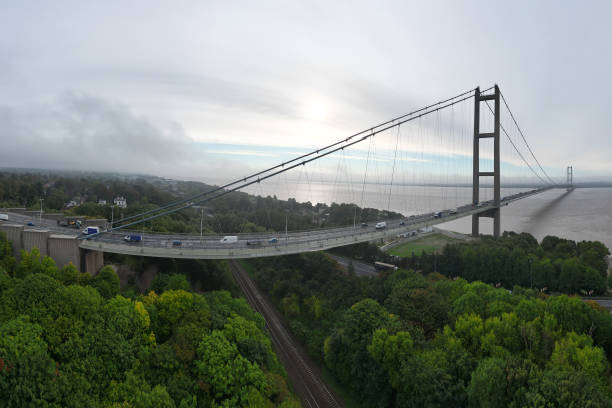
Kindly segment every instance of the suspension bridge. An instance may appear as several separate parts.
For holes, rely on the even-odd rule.
[[[142,256],[202,259],[232,259],[283,255],[322,250],[363,242],[386,239],[464,217],[471,217],[471,235],[479,236],[481,217],[492,218],[493,236],[499,236],[501,231],[501,208],[515,201],[527,198],[554,188],[571,190],[573,186],[573,168],[567,167],[567,179],[562,181],[551,178],[534,153],[499,87],[496,85],[483,90],[476,88],[402,115],[329,144],[207,191],[113,222],[108,230],[78,238],[78,247],[87,252],[112,253]],[[378,137],[390,135],[390,141],[383,146],[391,169],[384,175],[389,179],[376,184],[385,186],[388,210],[399,185],[400,176],[417,172],[418,163],[428,162],[427,175],[435,174],[437,183],[448,187],[463,182],[463,189],[469,188],[471,193],[469,198],[456,195],[452,207],[400,211],[405,216],[369,224],[354,221],[351,225],[333,228],[314,228],[310,230],[256,233],[197,234],[139,233],[138,242],[126,242],[124,237],[145,223],[197,206],[201,206],[237,191],[249,191],[269,180],[282,180],[289,172],[304,171],[321,161],[336,158],[346,161],[347,153],[361,148],[361,167],[352,173],[364,172],[360,184],[362,204],[366,185],[373,185],[368,177],[379,160],[372,147]],[[452,148],[460,145],[453,141],[451,146],[445,146],[441,134],[458,132],[462,141],[469,143],[469,151],[453,152]],[[519,184],[516,178],[507,178],[506,194],[502,196],[502,170],[515,174],[518,168],[527,175],[529,181]],[[408,127],[407,138],[416,132],[422,141],[421,149],[404,141],[402,133]],[[471,162],[467,172],[471,183],[457,176],[457,165],[466,168],[466,157]],[[468,113],[470,120],[457,127],[461,118],[456,118],[458,106]],[[435,117],[435,124],[427,129],[422,125],[425,119]],[[440,151],[436,156],[424,151],[433,145]],[[422,184],[427,184],[426,172],[421,169]],[[502,160],[502,153],[512,155],[513,159]],[[441,115],[450,111],[450,119],[442,120]],[[445,163],[436,163],[436,157],[445,157]],[[359,184],[353,176],[350,182]],[[502,150],[502,143],[508,148]]]

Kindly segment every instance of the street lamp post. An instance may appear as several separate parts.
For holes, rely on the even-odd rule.
[[[110,229],[114,228],[113,227],[114,221],[114,205],[111,205],[111,220]]]
[[[287,246],[288,244],[288,215],[286,211],[285,216],[285,240]]]
[[[43,224],[42,223],[42,219],[43,203],[44,199],[42,198],[40,198],[40,206],[39,221],[39,225]]]
[[[203,234],[203,218],[204,208],[201,208],[201,215],[200,232],[200,236],[202,242]]]

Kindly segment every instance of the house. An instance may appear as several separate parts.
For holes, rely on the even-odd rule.
[[[99,205],[106,205],[107,203],[108,202],[104,199],[99,199],[98,202]]]
[[[127,200],[123,197],[115,197],[113,201],[115,206],[122,208],[127,208]]]

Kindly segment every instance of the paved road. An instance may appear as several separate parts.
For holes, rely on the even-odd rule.
[[[35,224],[32,226],[28,226],[28,228],[39,229],[43,229],[48,230],[54,233],[58,233],[72,235],[79,235],[82,231],[77,229],[59,226],[56,220],[46,219],[44,217],[40,220],[38,216],[33,216],[15,213],[8,213],[9,219],[6,223],[23,225],[27,226],[28,222]]]
[[[234,277],[250,305],[265,318],[266,327],[278,356],[283,364],[295,392],[300,398],[304,408],[339,408],[343,406],[342,402],[329,388],[325,383],[317,367],[311,360],[301,345],[293,337],[286,328],[282,318],[278,312],[259,291],[247,273],[237,261],[231,261],[230,266]]]
[[[202,236],[190,234],[141,234],[144,241],[134,244],[143,246],[166,247],[172,248],[174,241],[180,240],[182,248],[226,248],[251,247],[255,250],[262,247],[288,245],[350,235],[358,235],[376,231],[375,222],[366,225],[362,225],[303,231],[293,231],[286,235],[282,233],[232,234],[238,237],[238,242],[224,243],[220,242],[224,235],[216,234],[206,234]],[[437,217],[434,212],[387,221],[387,228],[405,226],[407,230],[411,224],[421,224],[425,222],[438,223],[447,221],[452,218],[476,212],[484,212],[494,208],[492,200],[480,203],[477,207],[470,204],[458,207],[455,214],[448,210],[440,211]],[[124,243],[123,238],[127,232],[119,231],[100,235],[91,239],[103,242]],[[506,205],[510,202],[533,195],[548,189],[546,188],[504,197],[501,204]]]
[[[348,271],[349,263],[353,263],[354,272],[356,276],[377,276],[378,273],[374,266],[370,264],[344,257],[329,253],[325,254],[335,261],[346,271]]]
[[[265,256],[272,256],[313,251],[318,251],[349,244],[380,239],[387,239],[401,233],[410,231],[425,226],[430,226],[473,214],[485,212],[495,208],[493,202],[487,201],[475,206],[470,204],[459,207],[455,210],[446,210],[386,221],[387,227],[381,230],[376,228],[374,224],[303,231],[293,231],[287,234],[277,233],[235,234],[238,240],[228,243],[220,242],[224,235],[212,234],[205,235],[141,233],[137,231],[129,232],[143,236],[141,242],[125,242],[124,237],[128,232],[122,230],[109,232],[90,237],[79,244],[81,248],[99,251],[132,255],[180,258],[215,259],[232,259]],[[545,188],[504,197],[500,205],[506,205],[513,201],[533,195],[548,189]],[[45,227],[61,233],[69,233],[76,230],[49,225],[56,221],[44,220]],[[11,214],[9,221],[18,219],[17,215]],[[30,216],[21,216],[25,219],[32,220]]]
[[[612,299],[591,299],[585,298],[585,300],[594,300],[600,305],[607,308],[608,309],[612,312]]]

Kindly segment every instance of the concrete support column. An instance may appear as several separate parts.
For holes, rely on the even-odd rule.
[[[48,242],[49,230],[29,229],[24,229],[22,235],[23,249],[30,252],[33,248],[37,248],[42,256],[48,256]]]
[[[474,214],[473,216],[472,214],[472,236],[474,237],[478,237],[479,235],[479,216],[478,214]]]
[[[500,214],[501,208],[497,208],[493,210],[493,233],[494,237],[499,237],[501,233],[501,218]]]
[[[84,271],[94,277],[104,265],[103,262],[103,252],[99,251],[89,250],[83,250],[81,257],[81,259],[84,259]]]
[[[14,224],[7,224],[0,221],[0,230],[6,233],[8,239],[12,244],[13,255],[19,260],[20,258],[20,250],[23,249],[22,238],[22,234],[25,226]]]
[[[75,236],[63,235],[50,235],[48,239],[48,246],[49,256],[54,259],[58,267],[62,267],[71,262],[80,272],[81,270],[81,253],[79,247],[79,242]]]

